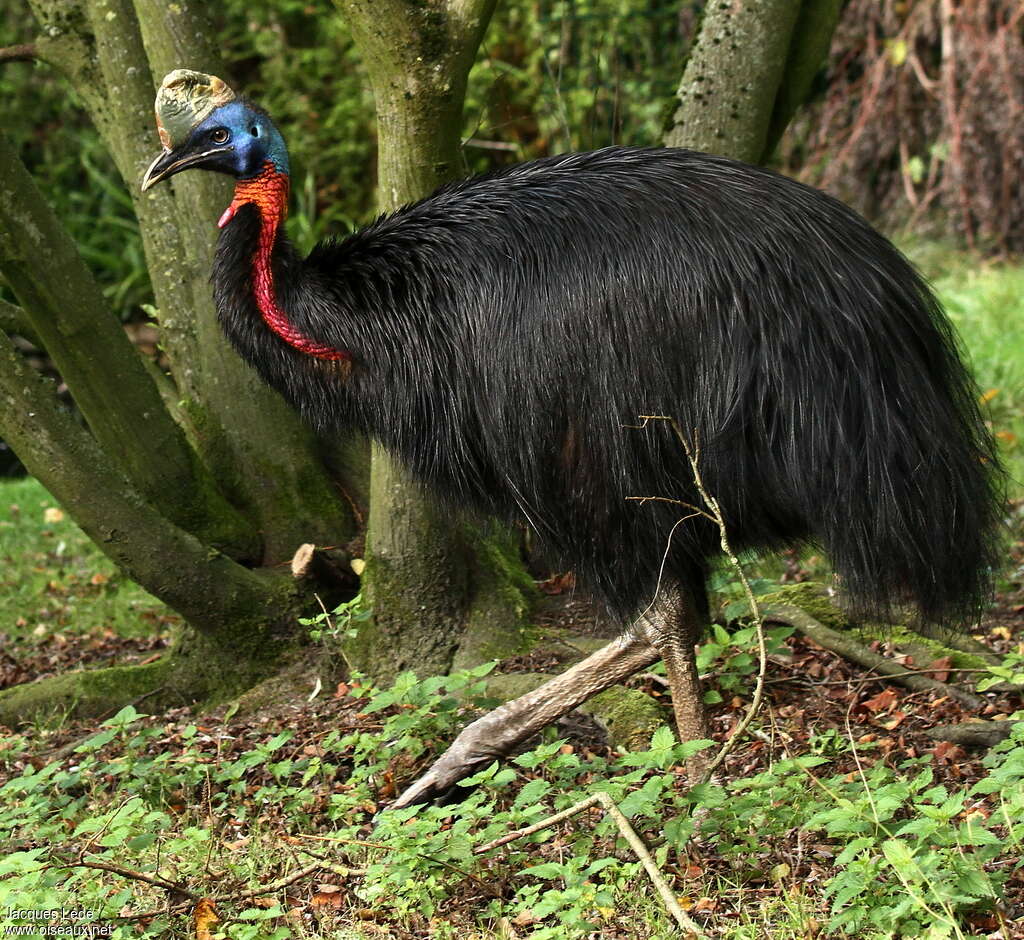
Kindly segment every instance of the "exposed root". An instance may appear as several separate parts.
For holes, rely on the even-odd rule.
[[[914,691],[935,693],[953,698],[975,711],[981,711],[985,706],[985,701],[976,695],[922,674],[918,671],[908,670],[845,634],[827,627],[801,608],[793,605],[772,603],[762,606],[763,620],[782,623],[792,626],[821,646],[830,650],[855,663],[882,675]]]
[[[0,690],[0,724],[11,728],[40,719],[108,718],[126,705],[145,706],[139,710],[154,712],[202,701],[214,702],[236,696],[281,667],[283,658],[280,649],[277,656],[264,662],[242,662],[237,658],[228,658],[195,631],[184,631],[166,654],[152,662],[136,665],[118,665],[102,668],[75,670]]]
[[[1020,722],[1010,721],[972,721],[958,724],[936,726],[926,732],[932,738],[960,745],[979,747],[992,747],[1011,735],[1012,729]]]

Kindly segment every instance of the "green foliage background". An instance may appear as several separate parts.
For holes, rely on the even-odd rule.
[[[678,77],[692,18],[680,15],[692,2],[634,4],[628,0],[513,0],[499,5],[470,78],[464,131],[466,172],[479,172],[544,154],[621,143],[653,145],[660,141],[660,112]],[[376,143],[373,104],[345,20],[328,0],[285,0],[271,3],[228,0],[211,11],[229,80],[267,109],[284,131],[292,157],[294,201],[289,231],[303,249],[326,235],[342,233],[374,216]],[[141,319],[151,291],[129,197],[99,139],[66,83],[45,64],[9,63],[0,68],[0,100],[4,100],[4,128],[102,282],[113,306],[124,319]],[[0,10],[0,47],[30,41],[37,28],[24,0],[17,0]]]

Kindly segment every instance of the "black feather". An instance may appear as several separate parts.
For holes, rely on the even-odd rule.
[[[319,245],[305,261],[280,237],[273,258],[279,303],[303,333],[353,355],[351,371],[299,354],[264,327],[252,297],[248,271],[259,225],[254,207],[244,208],[222,234],[213,278],[226,334],[265,378],[319,428],[355,425],[381,441],[442,499],[506,519],[524,517],[615,613],[628,617],[652,598],[664,557],[666,574],[697,585],[718,548],[718,533],[702,518],[674,526],[684,511],[668,503],[632,503],[627,497],[658,496],[698,503],[686,456],[664,421],[636,430],[640,414],[670,415],[698,445],[704,482],[723,507],[734,546],[757,549],[812,542],[826,549],[858,609],[884,615],[893,602],[913,601],[928,619],[948,622],[974,614],[986,595],[999,507],[997,457],[976,405],[976,390],[957,354],[951,328],[925,283],[892,245],[842,203],[780,175],[729,160],[682,150],[613,148],[544,159],[453,184],[347,238]]]

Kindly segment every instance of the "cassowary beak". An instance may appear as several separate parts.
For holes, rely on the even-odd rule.
[[[165,180],[179,172],[188,168],[200,166],[212,156],[233,150],[233,146],[225,146],[211,148],[200,152],[188,153],[181,149],[165,150],[155,158],[145,173],[141,185],[141,191],[144,192],[160,181]]]

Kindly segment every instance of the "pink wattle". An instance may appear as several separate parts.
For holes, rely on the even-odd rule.
[[[261,226],[256,250],[252,260],[252,280],[255,299],[263,320],[274,333],[294,348],[316,358],[332,361],[350,360],[350,354],[312,340],[296,328],[276,302],[271,260],[277,229],[286,216],[289,190],[289,177],[267,162],[258,176],[237,181],[233,201],[218,220],[218,227],[222,228],[229,223],[241,206],[250,203],[255,204],[261,213]]]

